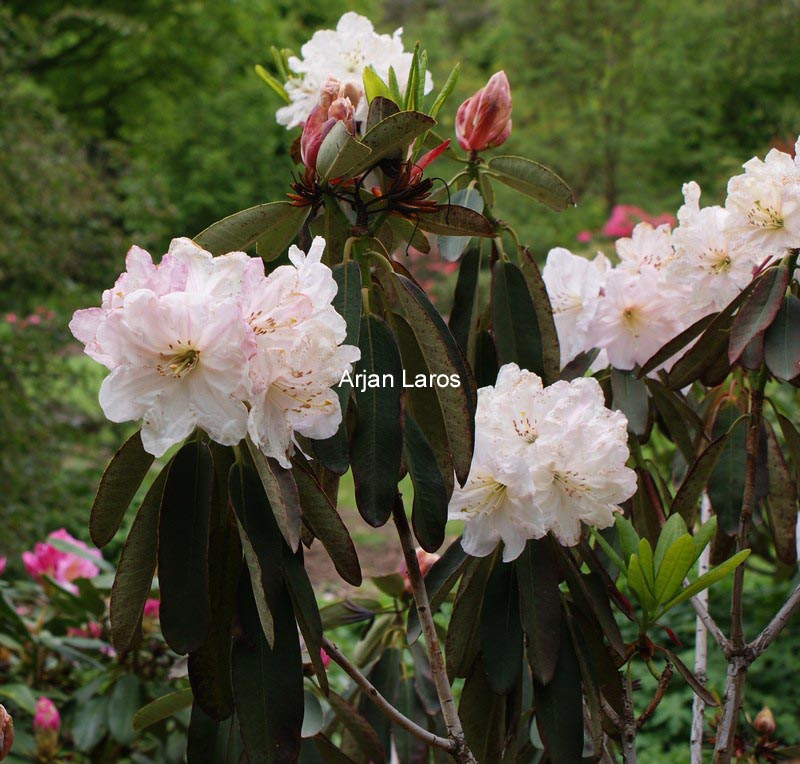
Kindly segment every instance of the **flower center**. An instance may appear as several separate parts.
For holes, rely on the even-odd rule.
[[[639,333],[637,325],[637,314],[634,308],[629,307],[624,310],[622,316],[628,330],[634,337],[638,337]]]
[[[484,488],[476,499],[460,511],[469,518],[479,515],[487,515],[491,514],[502,504],[505,499],[507,490],[507,486],[497,481],[493,478],[487,477],[480,481],[484,483]]]
[[[779,229],[784,226],[784,222],[778,210],[764,204],[759,200],[755,200],[753,209],[750,210],[747,217],[751,226],[764,229]]]
[[[583,493],[589,490],[587,486],[581,483],[578,479],[578,474],[571,470],[566,470],[562,472],[556,471],[553,474],[553,481],[558,484],[565,493],[570,497],[574,497],[576,494]]]
[[[177,348],[171,345],[169,349],[175,351],[172,355],[166,354],[162,354],[164,361],[158,365],[159,373],[165,376],[170,375],[177,379],[180,379],[192,371],[199,364],[200,351],[197,350],[190,346],[183,347],[179,342]]]
[[[526,412],[522,411],[520,414],[520,418],[513,421],[515,431],[518,435],[529,443],[534,443],[539,435],[528,417]]]
[[[710,250],[709,254],[711,262],[710,268],[711,272],[717,275],[727,273],[731,270],[732,262],[730,256],[722,250]]]

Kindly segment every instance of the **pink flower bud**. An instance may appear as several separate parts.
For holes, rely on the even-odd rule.
[[[753,722],[754,729],[761,735],[765,737],[769,737],[775,732],[776,726],[774,716],[769,707],[764,707],[757,715]]]
[[[148,598],[145,603],[143,613],[145,617],[152,618],[158,618],[160,610],[160,599]]]
[[[456,119],[456,136],[462,149],[476,152],[499,146],[509,137],[512,127],[511,114],[512,102],[509,84],[505,72],[501,71],[494,74],[488,81],[486,86],[462,103],[457,112]]]
[[[320,658],[322,662],[323,667],[327,669],[331,662],[331,659],[327,652],[322,648],[320,648]]]
[[[416,548],[416,554],[417,560],[420,570],[421,575],[424,577],[432,565],[439,559],[439,555],[434,553],[429,553],[421,548]],[[405,561],[402,561],[397,571],[402,575],[405,580],[405,587],[409,594],[412,590],[407,567]]]
[[[583,243],[587,243],[591,241],[592,235],[591,231],[587,230],[583,230],[578,233],[576,237],[578,242]]]
[[[11,749],[14,739],[14,731],[13,720],[11,716],[7,711],[3,705],[0,705],[0,760],[5,759]]]
[[[304,125],[300,144],[301,158],[305,167],[315,169],[318,152],[324,140],[337,121],[342,121],[351,135],[355,135],[355,109],[354,104],[358,100],[350,85],[345,85],[330,77],[322,87],[318,104],[311,111]]]
[[[58,732],[60,728],[60,716],[57,709],[50,699],[42,696],[36,702],[33,724],[34,731],[45,731]]]
[[[0,576],[4,572],[7,564],[7,557],[5,556],[0,556]]]

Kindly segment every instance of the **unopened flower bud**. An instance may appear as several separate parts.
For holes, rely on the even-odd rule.
[[[311,111],[304,125],[300,144],[301,158],[305,167],[315,169],[318,152],[324,140],[337,121],[342,121],[351,135],[355,133],[355,111],[352,86],[342,84],[330,77],[322,87],[318,104]]]
[[[769,737],[775,732],[776,726],[775,720],[772,712],[768,707],[764,707],[757,715],[753,722],[754,729],[761,735],[765,737]]]
[[[14,740],[14,731],[13,720],[11,716],[7,711],[3,705],[0,705],[0,760],[5,759],[10,750]]]
[[[58,736],[60,728],[60,715],[52,701],[45,697],[41,697],[37,700],[33,722],[33,727],[37,753],[44,759],[53,758],[58,748]]]
[[[511,114],[512,102],[509,83],[504,71],[494,73],[485,86],[461,104],[456,114],[456,136],[462,149],[475,152],[499,146],[509,137],[512,128]]]

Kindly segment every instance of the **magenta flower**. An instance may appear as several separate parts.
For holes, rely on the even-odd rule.
[[[145,603],[143,613],[145,617],[154,618],[158,618],[160,610],[160,600],[155,598],[148,598]]]
[[[4,572],[7,564],[7,557],[5,556],[1,556],[0,559],[0,576]]]
[[[672,227],[676,222],[675,218],[666,212],[655,216],[634,205],[615,205],[612,209],[611,215],[602,228],[602,234],[610,238],[621,238],[630,237],[635,226],[640,222],[645,222],[655,227],[667,223]]]
[[[77,588],[72,582],[79,578],[92,579],[100,573],[99,567],[89,560],[72,553],[61,551],[47,543],[37,542],[33,551],[22,552],[22,560],[29,575],[40,582],[45,575],[53,579],[59,586],[73,593],[77,593]],[[63,528],[50,533],[47,540],[63,540],[74,546],[87,551],[89,555],[102,560],[102,554],[97,549],[90,549],[87,545],[72,536]]]
[[[579,243],[587,243],[591,241],[592,235],[591,231],[587,230],[583,230],[577,234],[576,238]]]
[[[49,760],[53,758],[58,748],[58,735],[61,722],[59,712],[51,700],[45,697],[40,697],[36,702],[33,726],[37,753],[43,760]]]

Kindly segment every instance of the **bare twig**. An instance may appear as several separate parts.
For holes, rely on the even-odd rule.
[[[391,720],[428,745],[436,747],[451,753],[455,752],[455,744],[452,740],[440,737],[420,726],[397,710],[351,662],[346,658],[332,642],[323,636],[322,645],[327,655],[343,669],[355,682],[369,699]]]
[[[690,744],[691,764],[702,764],[702,748],[703,740],[705,701],[695,693],[693,698],[692,721]],[[705,685],[707,678],[707,636],[709,629],[704,618],[697,612],[695,635],[695,652],[694,673],[700,683]],[[710,544],[702,552],[698,561],[698,578],[709,570],[710,554]],[[706,523],[710,516],[711,505],[707,494],[704,490],[701,501],[700,518],[701,523]],[[709,619],[708,610],[708,591],[707,589],[697,595],[698,603]],[[725,642],[728,641],[720,631],[720,635]],[[714,627],[719,628],[711,618]]]
[[[707,590],[691,598],[690,601],[695,611],[698,618],[702,623],[706,630],[710,634],[726,656],[731,652],[731,645],[730,641],[725,635],[709,613],[707,607]]]
[[[635,723],[636,730],[639,730],[651,717],[660,703],[668,687],[673,675],[673,665],[668,659],[659,678],[656,691],[644,710],[637,719]]]
[[[786,625],[790,619],[800,607],[800,584],[792,592],[787,600],[770,622],[750,645],[751,660],[758,658],[768,647]]]
[[[466,743],[446,672],[440,644],[431,612],[427,592],[417,559],[414,541],[401,501],[399,497],[393,509],[393,517],[399,536],[405,560],[407,571],[426,644],[434,683],[442,710],[444,723],[454,747],[451,753],[459,764],[477,764]]]
[[[629,677],[623,684],[623,715],[621,719],[621,740],[623,764],[636,764],[637,760],[636,739],[637,726],[633,708],[632,687]]]

